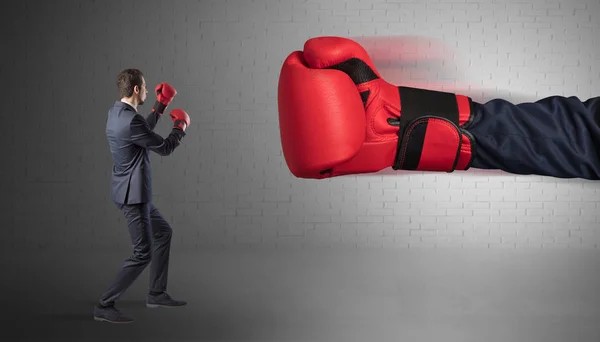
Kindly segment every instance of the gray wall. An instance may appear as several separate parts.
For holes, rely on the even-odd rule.
[[[0,222],[0,303],[0,339],[83,340],[206,341],[369,341],[600,341],[600,278],[597,271],[600,213],[600,182],[514,175],[476,170],[452,173],[390,172],[317,181],[296,179],[289,173],[282,155],[278,129],[277,84],[282,60],[312,37],[326,35],[353,37],[366,47],[384,77],[394,83],[461,92],[480,102],[500,97],[515,101],[532,101],[550,95],[575,95],[583,99],[600,95],[600,4],[597,0],[483,1],[338,0],[318,1],[266,0],[176,1],[21,1],[12,3],[0,23],[1,116]],[[186,309],[167,312],[144,310],[147,276],[141,277],[117,304],[138,323],[113,329],[91,320],[92,308],[132,248],[123,216],[109,200],[111,159],[104,131],[107,111],[117,98],[115,78],[120,70],[132,67],[144,70],[151,91],[145,110],[152,108],[154,85],[166,80],[180,92],[170,107],[186,109],[193,122],[182,145],[169,158],[152,154],[155,203],[174,228],[168,292],[190,303]],[[172,124],[166,116],[155,130],[166,137]]]
[[[583,99],[599,94],[600,62],[599,1],[327,1],[220,1],[90,1],[16,2],[2,23],[3,50],[1,67],[5,110],[1,117],[3,156],[0,214],[4,217],[2,247],[101,250],[130,247],[125,221],[108,196],[112,163],[104,133],[107,110],[116,99],[115,75],[124,68],[135,67],[144,70],[151,93],[143,110],[150,111],[154,85],[166,80],[180,92],[170,107],[186,109],[193,121],[182,146],[169,158],[152,154],[155,204],[173,225],[175,249],[256,247],[261,248],[359,247],[388,248],[596,248],[599,238],[600,182],[511,175],[497,172],[409,173],[353,176],[321,181],[295,179],[288,171],[281,152],[276,101],[278,76],[282,60],[311,37],[323,35],[351,36],[364,43],[391,82],[461,91],[480,102],[500,96],[515,101],[534,100],[549,95],[576,95]],[[168,117],[158,124],[156,131],[166,137],[171,126]],[[388,37],[388,44],[381,44],[380,37]],[[391,63],[385,57],[401,56]]]

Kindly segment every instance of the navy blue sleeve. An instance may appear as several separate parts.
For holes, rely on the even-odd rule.
[[[466,128],[476,139],[475,157],[472,164],[473,168],[501,170],[515,174],[552,176],[558,178],[579,178],[591,180],[600,180],[600,96],[583,101],[574,96],[550,96],[534,102],[514,104],[502,99],[495,99],[482,104],[474,102],[474,121]]]
[[[157,112],[155,112],[153,111],[146,116],[146,119],[145,119],[149,126],[150,130],[154,130],[155,127],[160,118],[160,117]]]
[[[146,116],[146,120],[151,130],[155,130],[154,129],[159,120],[161,116],[164,112],[166,108],[166,106],[158,101],[155,101],[155,103],[150,113]]]
[[[180,144],[182,139],[186,134],[181,130],[174,128],[173,129],[167,138],[162,138],[159,134],[155,133],[146,120],[142,115],[136,114],[133,118],[130,125],[131,133],[131,141],[135,144],[141,147],[146,148],[162,156],[169,156]]]

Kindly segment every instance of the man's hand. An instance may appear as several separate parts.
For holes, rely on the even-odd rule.
[[[178,129],[185,131],[187,127],[188,127],[190,123],[190,119],[188,115],[184,110],[180,109],[173,109],[170,113],[170,115],[174,123],[174,124],[173,128]]]

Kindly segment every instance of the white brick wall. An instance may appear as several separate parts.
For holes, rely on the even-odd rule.
[[[168,80],[180,91],[172,106],[186,109],[193,120],[187,138],[174,155],[164,158],[153,154],[155,203],[173,226],[175,243],[195,249],[208,245],[296,248],[341,246],[385,248],[596,248],[599,238],[600,183],[472,170],[450,174],[420,173],[389,173],[318,181],[294,179],[285,166],[280,147],[276,101],[278,74],[283,59],[312,36],[339,35],[358,39],[375,54],[399,54],[396,62],[376,62],[385,77],[392,81],[463,92],[480,102],[500,96],[516,102],[554,95],[598,96],[600,89],[600,4],[597,0],[545,1],[332,1],[257,0],[253,1],[186,1],[170,3],[133,1],[75,3],[69,0],[35,7],[41,13],[53,14],[39,18],[40,31],[21,32],[9,26],[22,27],[23,16],[30,15],[31,4],[19,2],[17,14],[4,24],[14,35],[14,52],[2,67],[17,90],[33,86],[39,97],[30,102],[21,91],[8,100],[14,114],[25,110],[37,120],[11,132],[0,137],[0,141],[13,152],[5,156],[2,215],[8,217],[9,237],[1,243],[14,246],[43,244],[61,248],[130,248],[124,219],[108,199],[111,163],[104,134],[105,113],[115,99],[114,76],[125,67],[140,67],[145,73],[149,85]],[[162,121],[156,130],[165,136],[170,125]],[[377,40],[388,36],[387,45]],[[22,70],[30,77],[20,79]]]

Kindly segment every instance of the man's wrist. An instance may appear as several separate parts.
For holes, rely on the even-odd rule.
[[[152,112],[156,112],[160,115],[162,115],[168,106],[157,100],[156,100],[154,105],[152,109]]]
[[[175,127],[173,127],[171,133],[172,134],[176,135],[179,139],[180,140],[186,135],[185,131],[179,128]]]

